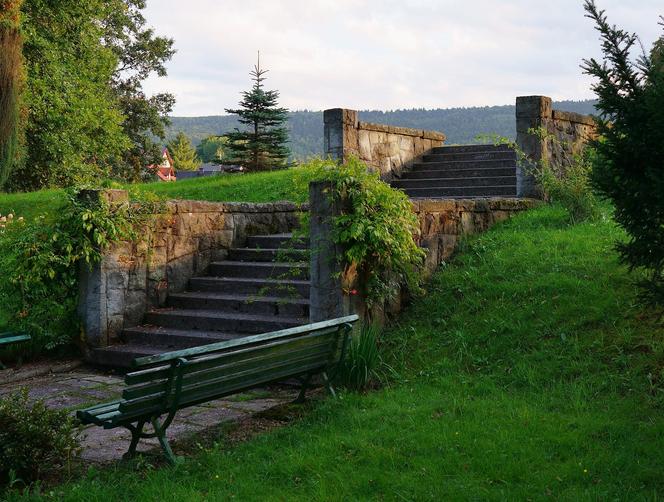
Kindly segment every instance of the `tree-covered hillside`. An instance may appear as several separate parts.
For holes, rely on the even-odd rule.
[[[419,109],[384,111],[360,111],[361,120],[392,125],[442,131],[448,136],[447,144],[461,144],[478,143],[477,136],[495,134],[511,138],[515,137],[515,107],[511,105],[500,106],[438,109],[433,110]],[[295,159],[304,159],[311,156],[323,154],[323,115],[321,111],[305,111],[289,112],[288,128],[290,139],[290,148]],[[185,132],[196,145],[208,136],[224,134],[239,126],[235,116],[222,116],[192,117],[173,117],[167,136],[172,137],[179,131]],[[553,103],[556,109],[586,114],[595,113],[594,101],[564,101]]]

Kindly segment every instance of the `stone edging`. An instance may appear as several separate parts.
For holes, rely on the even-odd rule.
[[[565,121],[587,125],[594,126],[595,124],[593,117],[589,115],[585,115],[573,112],[561,111],[553,109],[552,114],[553,120]]]

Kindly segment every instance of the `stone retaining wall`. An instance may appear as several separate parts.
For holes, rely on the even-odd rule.
[[[324,112],[324,155],[340,161],[345,161],[351,156],[357,157],[366,163],[370,168],[380,172],[382,178],[389,181],[395,176],[399,176],[403,170],[408,168],[425,153],[435,147],[442,146],[445,140],[445,135],[439,132],[369,123],[359,121],[357,111],[345,109],[329,109]]]
[[[385,317],[398,313],[407,298],[404,294],[378,309],[368,312],[365,300],[358,294],[348,294],[354,291],[361,291],[357,276],[352,274],[344,275],[338,258],[343,251],[334,246],[330,232],[330,221],[339,210],[340,204],[328,201],[325,184],[313,183],[310,190],[312,263],[311,308],[312,321],[316,321],[356,313],[364,317],[371,317],[373,321],[383,322]],[[503,221],[520,212],[535,207],[539,202],[532,199],[490,198],[486,199],[436,199],[411,201],[419,222],[419,229],[415,237],[416,242],[427,251],[424,267],[425,277],[429,277],[440,264],[450,258],[462,237],[485,231],[498,222]]]
[[[212,261],[225,258],[228,248],[242,246],[249,235],[291,232],[298,225],[300,214],[306,207],[287,202],[257,204],[251,203],[222,203],[191,201],[170,201],[165,204],[163,214],[156,215],[152,227],[144,229],[143,237],[139,243],[123,242],[106,252],[101,262],[90,270],[86,267],[81,271],[79,309],[87,345],[91,347],[102,347],[113,343],[124,328],[140,324],[148,308],[163,306],[168,294],[184,290],[190,278],[204,272]],[[114,200],[122,200],[115,195]]]
[[[569,112],[553,110],[551,98],[543,96],[525,96],[516,98],[516,117],[517,145],[531,161],[531,165],[536,165],[541,161],[548,162],[559,176],[564,176],[567,168],[574,160],[574,156],[580,154],[589,140],[596,138],[598,132],[592,116]],[[519,167],[517,174],[517,187],[518,195],[522,197],[540,197],[541,195],[533,177],[528,174],[529,165]],[[551,137],[546,140],[529,133],[529,129],[540,129],[544,129]]]

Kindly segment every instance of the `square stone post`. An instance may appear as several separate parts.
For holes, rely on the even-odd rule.
[[[541,198],[542,194],[533,175],[529,171],[541,161],[549,158],[548,147],[545,140],[540,139],[537,135],[529,133],[528,130],[543,128],[549,131],[553,118],[552,99],[545,96],[522,96],[516,98],[516,143],[519,148],[527,157],[527,165],[522,165],[524,161],[520,161],[517,170],[517,195],[520,197]]]
[[[312,182],[309,187],[310,195],[310,275],[311,279],[310,296],[310,323],[341,317],[347,314],[348,309],[345,304],[341,278],[341,265],[340,261],[342,250],[333,241],[334,224],[333,219],[339,212],[339,202],[332,197],[332,188],[330,182]]]
[[[340,162],[347,160],[349,155],[354,155],[359,157],[359,125],[358,112],[354,110],[337,108],[324,110],[324,156]]]
[[[113,324],[117,324],[117,311],[122,309],[117,304],[124,304],[124,296],[112,297],[114,293],[119,293],[120,289],[114,286],[115,282],[124,280],[116,274],[110,274],[106,271],[109,266],[107,257],[105,255],[100,263],[91,264],[81,263],[79,273],[79,290],[78,311],[87,347],[104,347],[110,344]],[[84,190],[79,193],[80,199],[91,206],[97,206],[103,202],[110,205],[128,203],[128,192],[124,190]]]

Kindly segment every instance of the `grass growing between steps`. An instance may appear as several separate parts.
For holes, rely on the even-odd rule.
[[[466,244],[457,258],[436,273],[426,295],[409,308],[384,336],[389,342],[383,353],[399,374],[389,386],[367,395],[345,394],[337,403],[330,399],[316,405],[297,422],[230,448],[220,436],[220,444],[187,459],[177,470],[114,466],[92,469],[84,479],[53,489],[53,499],[89,501],[124,500],[346,500],[655,500],[664,494],[664,421],[662,369],[664,365],[664,328],[636,306],[634,280],[618,262],[612,245],[623,234],[609,221],[568,226],[563,210],[546,207],[521,215]]]

